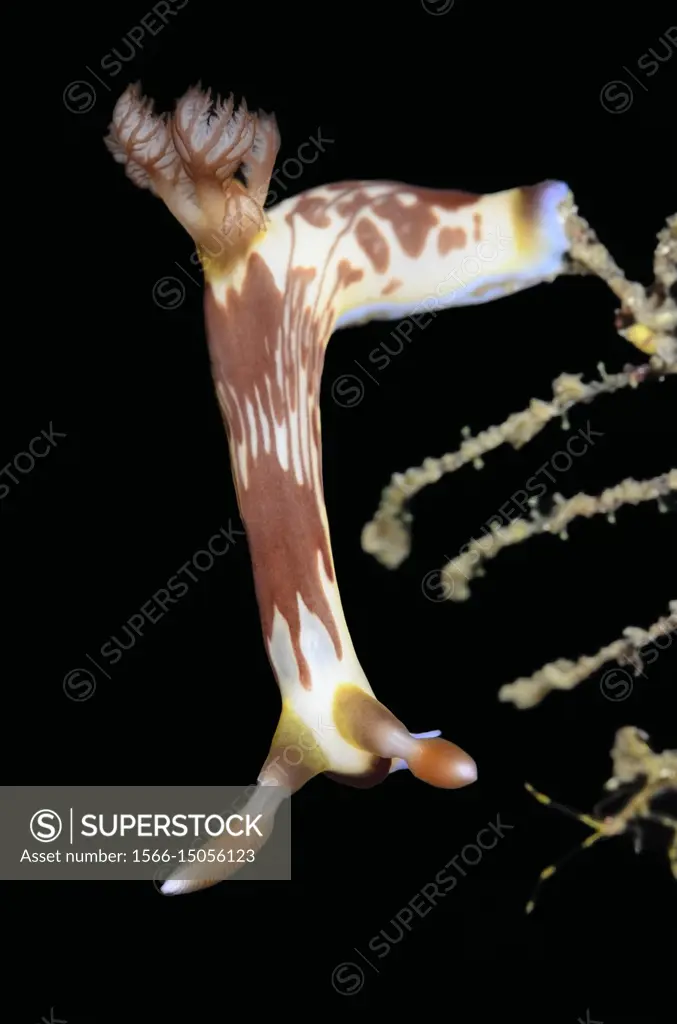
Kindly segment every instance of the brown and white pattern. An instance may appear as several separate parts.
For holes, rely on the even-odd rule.
[[[431,785],[453,788],[473,782],[477,772],[472,758],[437,734],[412,734],[376,699],[356,656],[344,616],[333,563],[323,492],[319,395],[325,348],[335,328],[370,320],[416,316],[456,305],[485,302],[553,278],[563,269],[567,249],[562,210],[572,200],[565,184],[553,181],[485,196],[420,188],[389,182],[347,182],[314,189],[265,211],[263,206],[279,143],[274,119],[190,89],[171,117],[159,117],[133,86],[118,100],[107,144],[134,182],[159,195],[195,240],[206,271],[205,316],[215,386],[227,430],[238,499],[251,554],[264,638],[283,701],[280,723],[252,800],[272,812],[281,800],[322,770],[355,785],[372,785],[403,764]],[[166,892],[188,891],[227,876],[228,865],[215,879],[186,873],[166,884]],[[303,753],[295,761],[286,755],[292,746]],[[234,176],[241,167],[245,185]]]

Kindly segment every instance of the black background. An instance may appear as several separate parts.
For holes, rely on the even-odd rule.
[[[124,38],[150,9],[150,4],[61,7],[35,29],[41,55],[26,48],[27,79],[37,86],[40,106],[16,104],[24,146],[8,156],[19,179],[6,204],[20,218],[17,253],[28,291],[6,296],[18,325],[7,348],[2,466],[48,423],[68,436],[2,502],[8,665],[2,775],[14,784],[245,784],[256,778],[277,721],[280,703],[262,641],[246,545],[242,538],[110,672],[87,702],[67,700],[61,680],[121,627],[220,526],[240,526],[224,434],[210,376],[203,326],[201,285],[189,238],[159,201],[132,186],[101,144],[115,100],[133,79],[166,108],[196,80],[276,113],[283,138],[278,167],[318,130],[332,142],[288,192],[348,178],[387,179],[484,193],[554,177],[570,184],[580,208],[631,278],[649,282],[655,234],[675,207],[675,147],[667,110],[675,89],[676,52],[651,76],[637,64],[651,46],[666,58],[669,17],[647,3],[617,23],[615,4],[588,5],[528,8],[457,1],[449,13],[433,16],[418,3],[262,6],[190,2],[153,38],[148,32],[115,75],[106,54],[131,52]],[[305,1017],[372,1008],[428,1014],[436,1006],[451,1021],[529,1020],[629,1024],[667,1020],[675,947],[675,892],[661,836],[639,857],[626,837],[586,851],[547,886],[531,919],[522,912],[539,870],[584,839],[585,827],[537,804],[523,790],[525,778],[564,803],[589,810],[601,796],[615,730],[626,723],[647,729],[657,750],[675,746],[676,644],[661,653],[623,702],[604,698],[599,673],[570,694],[552,694],[540,708],[521,712],[497,700],[499,686],[556,658],[594,652],[629,625],[649,625],[675,596],[675,514],[659,515],[654,504],[622,510],[614,527],[601,520],[574,523],[569,542],[543,537],[500,554],[465,605],[426,601],[421,580],[460,548],[567,440],[555,422],[522,451],[502,450],[430,487],[415,501],[413,554],[398,572],[389,572],[360,550],[360,534],[392,473],[458,447],[464,425],[477,432],[550,392],[551,381],[564,370],[594,376],[599,360],[611,371],[643,358],[613,332],[614,298],[599,281],[574,277],[493,304],[442,314],[371,380],[358,366],[396,325],[376,323],[337,334],[327,352],[322,396],[325,490],[338,578],[353,643],[376,694],[413,730],[441,729],[476,757],[480,781],[458,793],[433,790],[404,772],[363,793],[319,778],[294,797],[294,881],[285,885],[223,885],[184,899],[162,899],[150,883],[3,883],[2,912],[19,999],[9,1018],[34,1024],[51,1010],[70,1024],[115,1020],[208,1022],[274,1010]],[[667,471],[677,452],[676,390],[674,380],[604,398],[571,414],[572,432],[590,426],[604,436],[548,489],[569,495]],[[499,814],[512,830],[382,961],[367,946],[437,872]],[[361,991],[347,998],[332,987],[332,971],[346,961],[365,971]],[[154,284],[169,275],[185,282],[185,297],[176,309],[160,308],[153,300]],[[331,386],[345,373],[361,378],[362,399],[350,408],[336,403]],[[618,85],[600,100],[604,85],[617,79],[633,89],[628,108]]]

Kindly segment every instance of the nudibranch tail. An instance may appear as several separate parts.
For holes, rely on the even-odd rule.
[[[206,852],[204,860],[181,866],[166,879],[161,890],[166,895],[181,895],[212,886],[232,876],[243,864],[233,852],[245,845],[256,856],[269,837],[273,829],[275,814],[284,800],[289,798],[311,779],[326,769],[328,763],[315,732],[305,725],[285,703],[268,755],[249,800],[238,813],[246,820],[247,815],[252,819],[261,814],[260,829],[262,836],[252,832],[245,843],[237,837],[226,836],[213,839],[202,847]],[[209,857],[209,851],[214,851],[214,857]]]
[[[272,832],[276,812],[284,800],[291,796],[291,791],[275,784],[259,784],[246,804],[237,812],[246,823],[254,822],[256,827],[246,831],[246,838],[226,833],[212,839],[200,848],[206,852],[204,858],[179,867],[164,881],[160,891],[165,895],[181,895],[207,888],[227,879],[256,857]],[[242,860],[243,847],[249,859]]]

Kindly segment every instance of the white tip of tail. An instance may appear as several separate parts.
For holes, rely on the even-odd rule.
[[[172,896],[181,894],[188,891],[192,891],[192,886],[190,882],[185,881],[168,879],[161,887],[161,892],[165,895]]]
[[[233,836],[229,834],[212,839],[200,848],[206,855],[203,862],[196,861],[178,868],[162,885],[160,890],[163,895],[174,896],[194,892],[214,885],[231,877],[244,865],[252,862],[238,857],[243,848],[256,855],[268,839],[273,829],[275,813],[284,800],[291,796],[291,790],[283,786],[260,783],[242,810],[237,812],[245,819],[255,819],[260,815],[262,819],[261,828],[262,836],[252,832],[246,837]]]

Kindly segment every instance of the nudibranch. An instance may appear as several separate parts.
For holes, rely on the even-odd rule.
[[[555,278],[566,267],[568,244],[563,223],[571,195],[565,183],[554,181],[483,195],[387,182],[349,181],[312,189],[269,208],[264,207],[280,141],[274,117],[192,87],[170,114],[156,114],[137,86],[130,86],[117,102],[106,145],[134,183],[158,195],[194,240],[204,269],[206,330],[215,387],[226,429],[240,513],[246,530],[265,645],[283,699],[279,724],[246,811],[274,813],[280,803],[321,771],[351,785],[371,786],[403,766],[432,786],[454,789],[474,782],[478,774],[474,760],[437,731],[413,735],[375,696],[355,652],[344,616],[333,562],[323,489],[319,394],[325,348],[334,329],[371,320],[414,318],[454,306],[486,302]],[[164,882],[164,893],[190,892],[226,878],[238,865],[194,864]]]

